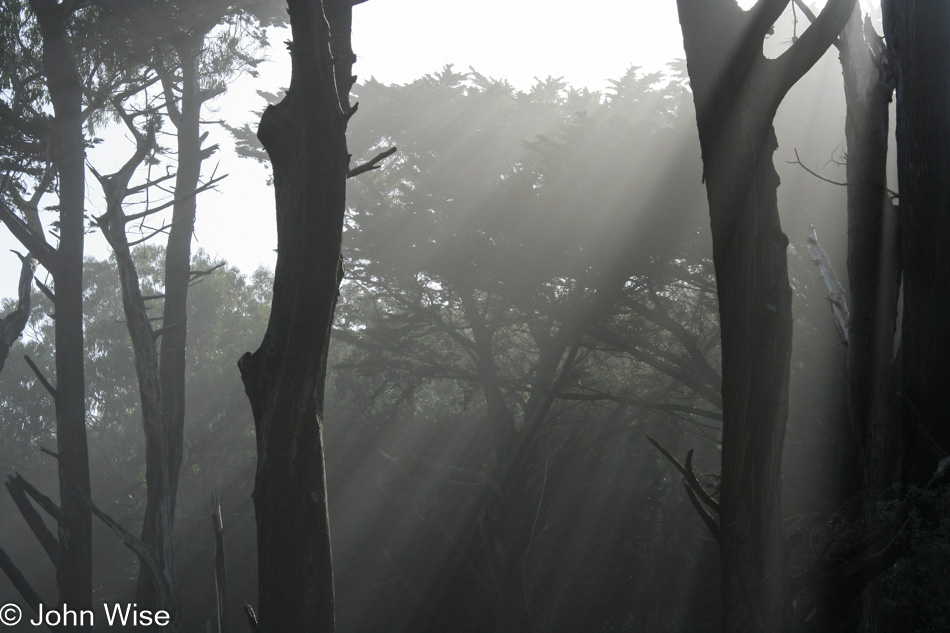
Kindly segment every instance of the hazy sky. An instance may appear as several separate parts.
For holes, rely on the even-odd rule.
[[[510,80],[517,88],[528,88],[535,77],[560,76],[574,85],[600,89],[633,65],[656,71],[670,61],[684,56],[674,0],[589,0],[584,3],[553,2],[549,0],[490,0],[446,2],[442,0],[371,0],[354,8],[354,49],[359,57],[354,71],[362,78],[374,77],[385,83],[405,83],[452,62],[459,71],[472,67],[486,75]],[[248,272],[262,264],[273,266],[276,239],[271,191],[264,186],[264,169],[248,161],[235,160],[228,150],[229,140],[219,131],[211,130],[225,150],[217,155],[220,173],[230,174],[218,192],[203,193],[198,204],[197,245]],[[278,44],[272,63],[263,66],[261,78],[241,80],[219,101],[220,115],[230,119],[254,120],[251,111],[261,106],[253,91],[258,88],[273,90],[288,83],[289,68],[283,47]],[[7,250],[20,247],[4,228],[0,228],[0,297],[14,297],[18,262]],[[91,154],[90,159],[103,174],[122,164],[129,150],[120,143]],[[98,257],[107,257],[108,250],[100,236],[90,236],[86,253]],[[101,212],[95,181],[89,176],[89,212]],[[206,174],[214,167],[214,159],[206,164]],[[277,36],[273,40],[280,43],[286,36]]]

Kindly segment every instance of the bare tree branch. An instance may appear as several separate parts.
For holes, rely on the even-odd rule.
[[[42,385],[48,392],[55,402],[57,398],[57,393],[55,388],[47,379],[33,361],[28,355],[24,355],[25,360],[35,375]]]
[[[9,477],[7,485],[14,485],[21,489],[35,501],[37,505],[45,511],[64,529],[66,528],[65,516],[60,508],[48,497],[40,492],[19,474],[16,474]]]
[[[835,325],[839,335],[846,346],[849,342],[850,314],[843,286],[839,282],[835,272],[827,255],[819,242],[815,225],[809,224],[810,234],[807,240],[807,247],[813,263],[817,266],[829,292],[828,299],[831,305]]]
[[[169,580],[163,573],[159,565],[148,546],[141,540],[130,533],[111,517],[96,506],[89,498],[85,497],[83,501],[87,504],[93,514],[98,518],[132,551],[136,554],[143,565],[147,567],[159,591],[167,597],[170,591]]]
[[[29,582],[21,571],[13,562],[4,549],[0,548],[0,567],[31,609],[38,614],[40,605],[45,603]]]
[[[347,173],[347,178],[351,178],[363,173],[380,168],[380,164],[382,161],[396,153],[398,147],[392,147],[379,153],[371,159],[351,169]]]
[[[5,485],[12,499],[19,510],[21,515],[41,545],[53,564],[56,565],[58,558],[58,543],[56,537],[49,529],[36,509],[27,497],[22,488],[11,475]]]
[[[698,480],[692,468],[692,461],[693,449],[688,450],[686,465],[681,464],[670,452],[651,437],[647,435],[647,438],[684,476],[688,485],[702,500],[705,504],[718,513],[720,510],[720,506],[719,502],[711,497]]]

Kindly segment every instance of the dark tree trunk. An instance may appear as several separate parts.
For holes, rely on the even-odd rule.
[[[847,108],[846,133],[848,152],[847,170],[848,194],[848,269],[851,317],[849,329],[848,364],[850,417],[859,432],[864,458],[866,485],[871,496],[877,496],[895,480],[898,454],[893,448],[900,445],[892,424],[894,348],[900,275],[896,212],[890,201],[886,184],[886,168],[889,108],[893,87],[887,69],[884,44],[868,21],[863,25],[857,5],[842,35],[840,46]]]
[[[203,33],[183,36],[175,45],[182,74],[180,108],[171,102],[166,105],[177,130],[178,167],[175,185],[175,199],[165,256],[164,300],[160,350],[147,374],[139,376],[140,389],[154,389],[157,400],[153,413],[158,417],[145,418],[147,503],[143,519],[142,540],[152,552],[168,584],[161,588],[145,565],[140,566],[136,601],[150,608],[163,608],[172,613],[180,612],[180,598],[174,569],[173,529],[182,456],[185,407],[185,388],[188,285],[190,281],[191,244],[194,232],[196,197],[202,160],[199,122],[202,98],[199,82],[199,57]],[[144,309],[140,296],[135,302]],[[172,90],[166,90],[166,96],[172,96]],[[172,618],[177,625],[179,615]]]
[[[884,26],[890,60],[896,72],[897,116],[896,122],[900,231],[904,283],[901,349],[901,382],[899,402],[907,442],[902,467],[902,483],[925,486],[940,460],[927,435],[945,451],[950,450],[950,426],[947,422],[947,386],[950,382],[950,206],[950,120],[947,116],[950,88],[950,3],[915,0],[883,1]]]
[[[841,37],[839,45],[847,106],[846,133],[847,146],[848,270],[851,314],[848,349],[848,390],[849,418],[857,431],[861,449],[865,501],[863,511],[865,522],[869,525],[877,513],[877,502],[881,495],[898,477],[901,439],[894,408],[896,394],[894,348],[900,280],[900,260],[897,229],[897,216],[886,186],[889,110],[893,86],[886,59],[887,50],[868,19],[862,22],[859,6],[855,6]],[[865,589],[863,615],[868,630],[876,630],[881,590],[876,582]],[[819,610],[831,622],[840,622],[846,611],[834,586],[821,591],[824,601]]]
[[[49,0],[30,0],[43,36],[43,63],[54,111],[52,152],[59,176],[60,236],[55,268],[52,272],[55,284],[55,308],[57,449],[61,508],[66,522],[60,529],[57,574],[60,602],[76,609],[91,609],[92,597],[91,552],[91,514],[87,501],[90,497],[90,481],[85,423],[83,326],[82,315],[82,283],[84,224],[85,164],[82,109],[82,85],[68,39],[66,23],[72,7]]]
[[[677,0],[690,79],[694,94],[710,212],[722,336],[723,418],[720,533],[725,632],[775,632],[784,630],[787,601],[781,497],[781,458],[788,408],[788,383],[792,333],[791,294],[787,276],[787,238],[781,229],[777,206],[778,178],[770,158],[778,145],[771,125],[776,109],[790,87],[819,59],[846,22],[854,0],[831,0],[817,20],[781,57],[769,61],[761,52],[765,36],[788,3],[781,0],[762,0],[749,12],[742,11],[734,0]]]
[[[334,630],[334,600],[322,435],[324,389],[329,339],[342,271],[341,250],[348,157],[345,138],[346,122],[351,111],[344,112],[334,75],[334,61],[330,49],[330,29],[322,2],[315,0],[290,0],[289,9],[292,32],[292,77],[285,99],[265,111],[257,134],[272,160],[277,210],[278,250],[272,309],[265,337],[257,352],[245,354],[238,363],[255,419],[258,463],[253,496],[257,521],[260,631],[267,633],[312,631],[326,633]],[[349,31],[333,34],[349,41]]]
[[[185,403],[186,338],[187,328],[187,297],[190,278],[191,250],[197,204],[196,196],[202,159],[199,120],[203,102],[199,81],[199,57],[204,35],[190,35],[176,47],[182,71],[182,88],[180,112],[176,118],[178,167],[175,185],[176,198],[165,256],[164,303],[162,327],[160,376],[166,419],[165,431],[169,449],[169,484],[172,516],[175,508],[182,456]]]
[[[107,212],[96,220],[114,253],[118,270],[123,307],[134,355],[134,363],[139,390],[146,451],[146,488],[147,502],[142,538],[151,561],[140,560],[139,596],[136,601],[143,607],[166,610],[171,616],[169,628],[173,633],[180,630],[181,608],[176,578],[172,544],[173,526],[169,468],[169,447],[165,435],[165,415],[163,395],[159,379],[159,358],[154,335],[126,233],[127,218],[123,210],[124,199],[128,194],[128,184],[135,171],[143,162],[154,145],[154,133],[151,128],[147,136],[140,133],[118,103],[115,108],[120,112],[137,143],[136,152],[118,172],[107,177],[98,176],[107,202]],[[142,594],[143,583],[149,592]]]

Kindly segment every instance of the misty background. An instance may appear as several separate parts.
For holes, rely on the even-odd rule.
[[[695,448],[695,467],[715,490],[718,459],[718,333],[708,214],[696,126],[675,2],[597,0],[578,7],[542,1],[469,3],[373,0],[353,10],[357,114],[349,124],[348,143],[355,164],[392,145],[400,149],[381,169],[348,180],[343,281],[327,381],[326,453],[339,631],[483,631],[495,596],[486,576],[483,526],[493,502],[486,422],[501,407],[516,427],[542,423],[541,460],[532,466],[521,597],[534,631],[718,631],[718,550],[688,501],[677,473],[646,439],[649,435],[678,455]],[[267,322],[276,245],[269,171],[245,136],[289,78],[284,31],[274,30],[258,77],[237,77],[202,119],[219,151],[204,166],[203,176],[229,174],[215,189],[199,195],[193,269],[214,270],[190,290],[185,448],[175,543],[184,600],[183,631],[203,631],[214,605],[213,537],[209,519],[211,491],[220,493],[226,531],[232,620],[241,623],[241,604],[255,601],[255,525],[250,495],[254,472],[253,422],[235,362],[258,344]],[[823,284],[804,247],[812,224],[843,279],[847,246],[845,189],[806,172],[795,158],[828,180],[844,182],[844,99],[837,53],[833,48],[787,95],[775,120],[780,209],[789,247],[795,326],[785,471],[785,511],[811,530],[801,559],[821,549],[826,520],[839,507],[833,486],[847,442],[844,357]],[[143,442],[132,358],[108,245],[93,231],[86,242],[85,296],[90,458],[95,502],[133,532],[141,520]],[[54,446],[54,413],[20,358],[24,349],[40,366],[52,366],[50,304],[37,292],[33,318],[0,377],[4,472],[19,472],[40,489],[55,489],[55,465],[40,448]],[[133,594],[138,562],[107,530],[97,529],[94,539],[96,599],[127,600]],[[55,593],[55,575],[7,496],[1,496],[0,535],[42,593]],[[572,371],[541,385],[541,366],[562,322],[599,322],[570,342]],[[103,174],[118,169],[132,147],[123,129],[104,129],[87,159]],[[5,313],[16,295],[17,241],[0,227],[0,293]],[[144,291],[161,293],[161,250],[157,242],[134,251]],[[768,42],[776,54],[806,27],[786,13]],[[564,394],[534,419],[533,396],[544,390]],[[105,209],[97,182],[89,177],[88,213]],[[609,308],[589,303],[593,289],[616,300]],[[0,598],[15,594],[5,577],[0,578]],[[487,346],[477,339],[480,327],[495,337]],[[491,373],[496,401],[484,386]]]

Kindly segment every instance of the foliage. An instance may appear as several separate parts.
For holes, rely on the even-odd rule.
[[[203,624],[213,603],[212,561],[207,554],[213,550],[207,521],[211,491],[219,488],[231,537],[237,543],[253,542],[253,521],[241,517],[249,515],[249,483],[252,478],[254,449],[251,420],[234,362],[240,353],[257,341],[267,322],[272,276],[264,268],[247,277],[228,266],[219,268],[191,288],[189,307],[190,330],[186,443],[179,508],[183,520],[175,537],[183,562],[180,569],[183,592],[196,598],[188,601],[185,621]],[[143,515],[145,494],[143,444],[132,353],[124,323],[114,262],[86,259],[85,276],[88,426],[95,501],[134,534]],[[22,342],[17,344],[0,379],[0,432],[4,438],[0,460],[8,471],[14,469],[41,486],[49,478],[51,458],[38,449],[55,447],[52,404],[21,357],[26,353],[46,372],[52,365],[52,322],[48,316],[35,321]],[[97,540],[97,568],[109,571],[101,597],[129,598],[138,564],[109,533]],[[161,295],[163,248],[148,246],[134,250],[144,294]],[[205,270],[219,264],[200,251],[191,262],[194,269]],[[237,578],[252,578],[246,557],[235,560],[234,569]],[[36,314],[48,314],[51,306],[45,296],[35,293]],[[150,301],[150,312],[161,314],[161,298]],[[236,589],[250,595],[248,584],[237,581]],[[3,512],[12,521],[19,519],[14,512]]]
[[[677,445],[689,436],[714,448],[717,416],[714,299],[702,239],[702,195],[686,110],[692,106],[681,84],[631,70],[603,94],[572,88],[550,77],[522,94],[503,81],[447,68],[402,87],[370,81],[354,88],[364,106],[349,127],[353,155],[368,156],[394,144],[400,152],[381,169],[351,180],[345,244],[346,273],[338,315],[334,397],[328,410],[328,469],[347,472],[347,490],[369,496],[382,517],[371,535],[354,528],[346,498],[332,501],[338,560],[368,557],[366,542],[378,543],[375,564],[338,567],[341,624],[356,629],[384,626],[346,597],[357,595],[387,605],[387,628],[408,631],[428,612],[436,629],[480,630],[488,626],[499,597],[490,575],[495,546],[487,530],[493,519],[491,485],[501,485],[504,447],[489,429],[508,418],[516,435],[538,428],[538,451],[525,457],[529,465],[517,521],[534,521],[514,597],[524,592],[535,626],[564,630],[623,625],[632,609],[641,610],[667,590],[690,593],[682,578],[647,579],[666,549],[656,539],[665,532],[678,553],[697,552],[700,531],[683,494],[668,496],[674,484],[643,435],[651,432]],[[682,542],[673,536],[673,516],[687,520]],[[686,604],[661,617],[692,618]],[[539,404],[550,393],[557,396],[549,411]],[[628,602],[638,587],[644,602]]]
[[[887,593],[883,603],[884,620],[911,626],[917,633],[937,633],[950,628],[950,576],[950,535],[947,528],[950,495],[945,488],[927,491],[914,487],[908,491],[908,495],[917,499],[917,505],[898,537],[902,540],[904,554],[883,577],[882,584]],[[882,515],[886,521],[897,503],[883,504]]]

